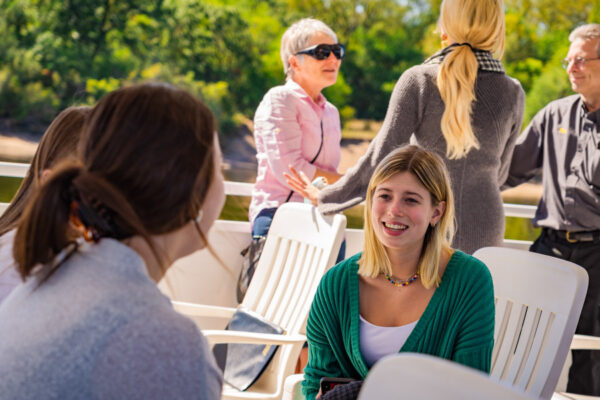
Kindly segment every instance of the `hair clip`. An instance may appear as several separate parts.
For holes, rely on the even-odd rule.
[[[85,228],[83,232],[83,236],[87,242],[97,242],[100,238],[100,237],[97,231],[92,227],[85,227]]]

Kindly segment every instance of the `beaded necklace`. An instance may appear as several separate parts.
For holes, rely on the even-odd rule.
[[[418,271],[416,273],[406,280],[393,280],[391,276],[387,274],[385,274],[385,278],[392,284],[395,286],[400,287],[407,286],[414,282],[419,276],[420,275]]]

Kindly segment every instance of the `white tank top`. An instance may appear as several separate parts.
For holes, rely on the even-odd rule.
[[[369,368],[376,362],[383,357],[392,354],[397,353],[401,348],[418,322],[418,320],[414,322],[401,326],[393,327],[383,327],[372,324],[360,315],[360,349],[364,360]]]

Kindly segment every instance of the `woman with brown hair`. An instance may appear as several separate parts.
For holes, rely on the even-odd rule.
[[[42,137],[33,158],[28,172],[8,207],[0,217],[0,303],[21,281],[12,256],[13,243],[17,226],[27,203],[34,192],[49,175],[53,167],[59,162],[69,158],[74,158],[85,118],[92,108],[84,106],[73,106],[64,110],[55,118]]]
[[[0,391],[6,398],[182,398],[219,399],[221,391],[221,375],[203,337],[193,322],[174,311],[168,299],[155,286],[174,261],[206,246],[206,234],[224,204],[224,186],[219,166],[221,157],[212,113],[203,103],[184,91],[164,84],[145,84],[121,89],[108,94],[98,102],[84,125],[80,148],[81,161],[64,163],[58,166],[27,206],[17,231],[14,254],[21,276],[26,279],[0,307]],[[73,241],[69,234],[71,223],[81,228],[85,240]]]

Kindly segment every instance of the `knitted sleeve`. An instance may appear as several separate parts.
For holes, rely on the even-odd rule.
[[[415,131],[418,125],[424,108],[423,102],[425,82],[425,76],[419,71],[418,67],[413,67],[403,73],[396,84],[391,97],[386,115],[382,127],[370,144],[365,154],[358,160],[357,164],[348,170],[340,180],[324,189],[319,193],[319,209],[322,213],[327,214],[338,212],[358,204],[363,201],[368,183],[375,168],[382,159],[394,149],[409,142],[411,134]]]
[[[502,153],[500,157],[500,167],[498,171],[498,186],[501,187],[506,181],[508,177],[512,156],[517,139],[519,136],[521,128],[525,106],[525,94],[519,82],[514,79],[517,89],[512,115],[513,121],[510,134],[507,138],[506,143],[504,144]]]
[[[509,175],[502,189],[516,186],[532,178],[542,168],[543,158],[544,134],[548,109],[548,105],[537,113],[523,132],[518,138],[513,153],[509,171]]]
[[[490,272],[483,263],[469,256],[468,274],[465,274],[466,280],[463,293],[463,301],[461,327],[456,339],[453,355],[453,360],[464,365],[489,373],[491,366],[491,358],[494,341],[493,337],[494,333],[495,315],[493,284]]]
[[[353,366],[349,352],[350,318],[348,285],[349,277],[352,273],[356,273],[356,260],[358,256],[354,256],[328,271],[322,279],[312,304],[307,323],[307,335],[309,354],[308,363],[304,370],[303,393],[308,400],[314,399],[319,390],[321,377],[343,377],[359,379],[363,378]]]
[[[304,380],[302,384],[302,391],[307,400],[313,400],[319,391],[321,377],[340,377],[342,373],[327,336],[327,330],[332,318],[332,305],[328,303],[327,299],[328,285],[324,278],[320,284],[312,304],[307,323],[307,336],[309,356],[308,357],[308,362],[304,370]]]

